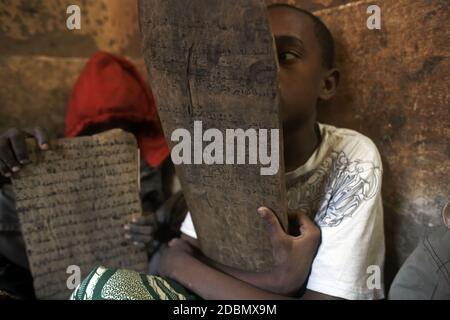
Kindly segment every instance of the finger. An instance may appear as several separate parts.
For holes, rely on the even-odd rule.
[[[125,226],[125,230],[131,231],[129,232],[132,234],[136,234],[151,235],[153,232],[153,227],[148,225],[140,225],[134,224],[130,224]]]
[[[169,247],[172,248],[177,248],[192,255],[193,253],[194,255],[195,250],[188,242],[180,238],[173,238],[169,243]]]
[[[133,242],[138,242],[146,244],[148,244],[153,241],[153,237],[149,235],[131,234],[127,234],[129,235],[125,237],[129,240]]]
[[[42,150],[47,150],[49,147],[49,142],[47,134],[44,129],[38,127],[36,128],[35,129],[35,136],[38,142],[38,143]]]
[[[138,247],[143,247],[141,248],[147,247],[145,246],[151,242],[149,241],[142,241],[145,240],[149,240],[147,239],[143,239],[137,238],[132,235],[128,233],[127,232],[124,236],[127,241]]]
[[[189,243],[180,238],[173,238],[173,239],[169,241],[169,247],[176,247],[185,248],[189,249],[190,247]]]
[[[134,241],[133,244],[134,246],[140,249],[143,249],[147,246],[143,243]]]
[[[25,129],[24,132],[25,132],[36,139],[39,146],[41,150],[48,150],[49,148],[49,141],[48,136],[45,130],[39,127],[34,128],[30,129]]]
[[[16,172],[20,170],[20,166],[13,154],[9,141],[5,138],[0,138],[0,152],[1,158],[0,160],[7,166],[9,171],[14,172]]]
[[[313,233],[315,234],[320,233],[320,230],[313,221],[309,218],[307,214],[301,211],[300,211],[298,212],[297,213],[297,218],[301,235],[302,236],[304,236],[309,235]]]
[[[169,247],[180,247],[191,248],[191,245],[186,241],[180,238],[174,238],[170,240],[168,244]]]
[[[11,176],[11,173],[6,165],[6,164],[2,163],[4,162],[0,160],[0,174],[8,178],[12,177]]]
[[[181,239],[177,238],[174,238],[170,240],[168,244],[169,247],[172,247],[177,245]]]
[[[14,154],[16,158],[19,162],[21,164],[26,164],[30,162],[29,160],[27,148],[26,143],[26,137],[24,133],[18,130],[16,130],[9,138],[10,143],[14,152]]]
[[[280,224],[278,220],[278,219],[273,211],[265,207],[260,207],[257,211],[263,219],[268,230],[273,245],[276,245],[285,235],[285,233]]]
[[[154,216],[153,214],[145,214],[147,215],[136,216],[132,218],[132,220],[133,224],[140,225],[147,225],[151,224],[155,221]]]

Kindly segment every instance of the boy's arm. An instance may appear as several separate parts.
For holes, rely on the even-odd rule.
[[[252,294],[252,298],[263,298],[270,294],[272,298],[281,297],[285,298],[297,292],[307,278],[317,247],[320,241],[320,232],[313,222],[302,213],[298,211],[296,214],[301,235],[296,237],[290,236],[284,232],[273,212],[266,208],[262,208],[258,211],[264,220],[269,232],[275,259],[275,266],[272,271],[259,273],[242,271],[215,263],[200,254],[200,260],[193,257],[195,250],[183,240],[174,240],[163,256],[160,268],[161,274],[169,276],[188,286],[194,284],[192,289],[194,292],[198,285],[200,289],[199,294],[203,293],[210,294],[207,289],[229,287],[235,296],[237,287],[242,289],[243,299],[248,294]],[[206,275],[213,278],[205,281]],[[208,288],[202,288],[206,281]],[[183,266],[179,271],[177,266]],[[176,261],[181,256],[181,261]],[[220,292],[224,295],[228,292]],[[201,270],[204,274],[197,271]]]
[[[182,240],[176,240],[176,242],[172,242],[171,247],[163,259],[167,259],[162,264],[170,263],[173,267],[167,268],[171,270],[168,274],[162,273],[177,281],[200,296],[205,299],[219,300],[224,299],[249,300],[268,300],[295,299],[288,295],[282,295],[264,290],[226,274],[204,263],[195,257],[184,247],[189,245]],[[305,300],[312,299],[316,300],[337,299],[334,297],[307,290],[301,299]]]
[[[279,279],[275,280],[273,276],[268,272],[264,273],[260,273],[250,272],[240,270],[220,264],[210,260],[212,262],[207,264],[233,277],[264,290],[267,290],[274,293],[284,295],[289,294],[289,287],[293,285],[293,282],[289,280],[287,276],[283,279]],[[306,290],[300,299],[305,300],[341,300],[341,298],[336,297],[318,292],[310,290]]]
[[[180,244],[184,240],[177,240],[176,243],[172,242],[171,248],[167,249],[167,253],[163,253],[160,264],[167,267],[166,272],[160,272],[162,275],[167,276],[177,281],[203,298],[215,300],[226,299],[239,299],[243,300],[256,299],[288,299],[289,297],[279,295],[262,290],[213,268],[204,263],[185,251],[181,247],[188,244]],[[171,265],[169,268],[167,264]]]
[[[276,278],[271,272],[258,273],[245,271],[226,266],[209,259],[202,254],[198,259],[203,263],[226,274],[243,281],[253,286],[276,294],[285,295],[289,287],[296,283],[289,278],[286,273],[282,273],[282,278]],[[306,290],[301,299],[306,300],[335,300],[339,298],[318,292],[309,290]],[[185,240],[191,246],[195,248],[199,248],[197,239],[192,238],[182,233],[181,239]],[[299,265],[294,263],[295,268]],[[297,268],[296,268],[297,272],[301,271]],[[293,214],[296,215],[295,211]]]

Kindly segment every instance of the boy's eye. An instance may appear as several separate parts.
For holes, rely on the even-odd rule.
[[[279,54],[279,61],[282,62],[289,62],[299,57],[295,54],[291,52],[283,52]]]

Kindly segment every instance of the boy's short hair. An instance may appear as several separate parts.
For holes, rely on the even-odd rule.
[[[326,25],[322,22],[320,18],[308,11],[289,4],[283,3],[275,3],[268,6],[267,9],[278,8],[286,8],[291,9],[309,16],[312,20],[314,24],[315,34],[320,45],[322,53],[322,58],[324,67],[330,69],[334,67],[334,40],[332,35],[330,31]]]

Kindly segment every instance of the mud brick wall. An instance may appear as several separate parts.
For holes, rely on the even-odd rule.
[[[145,74],[145,69],[141,54],[137,20],[137,5],[135,0],[0,0],[0,132],[11,126],[24,127],[34,125],[39,125],[47,128],[56,135],[62,135],[65,108],[74,83],[89,57],[99,50],[103,50],[128,57]],[[68,6],[75,4],[81,8],[81,30],[68,30],[66,26],[67,15],[66,10]]]
[[[450,155],[449,132],[449,47],[447,22],[449,18],[448,0],[404,0],[360,1],[354,0],[288,0],[284,1],[316,12],[332,30],[337,42],[337,65],[342,71],[342,80],[337,97],[327,104],[320,107],[320,121],[358,130],[372,138],[379,148],[384,164],[383,194],[384,198],[387,251],[386,279],[389,283],[400,265],[415,247],[422,236],[440,224],[440,210],[449,198]],[[69,0],[0,0],[0,132],[11,125],[24,126],[35,124],[44,125],[57,134],[62,132],[64,111],[71,88],[87,58],[99,49],[128,56],[144,70],[141,58],[136,7],[136,0]],[[65,26],[65,10],[69,4],[78,4],[82,10],[82,30],[69,32]],[[376,3],[381,8],[382,30],[366,29],[367,7]],[[270,3],[279,1],[266,0]]]
[[[387,250],[386,281],[390,281],[399,266],[411,252],[423,235],[441,223],[440,212],[450,197],[449,90],[449,30],[446,26],[449,19],[449,1],[433,1],[386,0],[382,1],[361,1],[317,12],[332,30],[337,42],[338,65],[342,70],[342,81],[339,93],[334,101],[321,109],[321,119],[326,122],[355,129],[372,138],[380,150],[384,167],[383,193]],[[366,9],[369,4],[376,4],[381,8],[382,30],[370,30],[365,27],[368,15]]]

